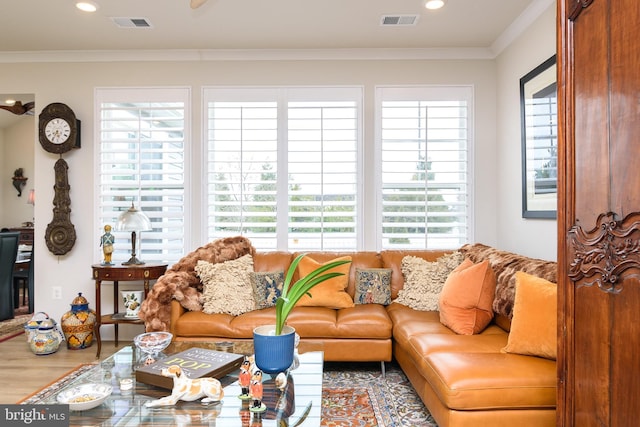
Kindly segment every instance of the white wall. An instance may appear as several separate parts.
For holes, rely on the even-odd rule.
[[[36,170],[33,177],[38,201],[35,208],[35,242],[38,259],[35,267],[36,311],[44,311],[58,320],[78,293],[82,292],[95,309],[94,283],[91,279],[91,264],[100,262],[99,237],[102,233],[101,226],[94,221],[97,183],[93,179],[94,153],[94,91],[95,87],[160,86],[190,86],[192,91],[194,159],[199,159],[198,150],[201,145],[201,88],[208,85],[362,85],[365,90],[364,110],[366,127],[364,131],[365,144],[373,144],[374,90],[376,85],[469,84],[474,85],[475,107],[475,162],[478,166],[474,172],[476,240],[492,245],[497,244],[497,214],[498,198],[496,188],[497,173],[496,140],[496,70],[494,60],[410,60],[358,61],[341,60],[337,61],[248,61],[45,63],[4,64],[0,69],[0,92],[36,94],[36,115],[50,102],[62,102],[68,104],[82,121],[82,148],[62,155],[69,165],[71,216],[77,235],[75,246],[67,255],[57,257],[49,253],[44,241],[45,230],[52,217],[53,183],[53,166],[58,156],[45,152],[34,138]],[[190,204],[197,210],[201,186],[201,166],[198,160],[192,164],[193,191]],[[104,283],[102,296],[103,308],[112,306],[112,288],[110,283]],[[120,329],[121,338],[140,332],[140,327],[124,325]],[[194,248],[202,242],[197,226],[193,226],[190,246]],[[61,300],[51,299],[53,286],[61,286],[64,292]],[[113,327],[102,327],[103,338],[112,338]],[[193,218],[192,224],[199,224],[198,218]]]
[[[33,206],[27,203],[29,191],[34,188],[34,155],[35,121],[33,116],[20,116],[22,117],[10,126],[0,130],[0,165],[2,173],[0,180],[0,227],[20,227],[24,222],[33,221],[34,213]],[[12,178],[14,171],[19,168],[23,168],[23,176],[28,178],[20,198],[13,184]],[[2,114],[11,114],[6,112]]]
[[[498,225],[497,230],[497,244],[500,249],[517,252],[529,256],[555,261],[557,254],[557,221],[546,219],[522,219],[521,137],[519,79],[554,54],[556,50],[556,15],[554,3],[534,23],[497,58],[497,157],[498,169],[497,182],[498,204],[496,208]]]

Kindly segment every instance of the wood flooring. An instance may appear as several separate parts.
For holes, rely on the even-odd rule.
[[[97,362],[96,355],[97,345],[95,342],[90,348],[79,350],[69,350],[63,342],[57,352],[49,355],[34,355],[29,348],[25,335],[22,334],[9,340],[0,343],[0,404],[9,404],[16,403],[29,395],[53,382],[81,364]],[[100,359],[102,360],[130,343],[121,339],[117,348],[113,342],[103,341]]]

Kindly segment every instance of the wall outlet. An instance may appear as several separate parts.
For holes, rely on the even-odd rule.
[[[52,287],[52,299],[57,300],[61,300],[62,298],[62,288],[59,286],[56,286]]]

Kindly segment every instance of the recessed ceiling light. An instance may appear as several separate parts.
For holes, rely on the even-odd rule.
[[[6,105],[8,105],[13,106],[16,102],[16,100],[12,99],[9,98],[4,101]]]
[[[97,11],[98,7],[98,6],[95,2],[89,1],[78,1],[80,2],[76,2],[76,7],[80,10],[86,12],[93,12]]]
[[[444,5],[444,1],[442,0],[427,0],[425,3],[425,7],[428,9],[433,10],[442,8]]]

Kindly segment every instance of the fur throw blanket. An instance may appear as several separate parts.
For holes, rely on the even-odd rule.
[[[192,311],[202,311],[203,306],[202,285],[194,269],[199,260],[204,260],[214,264],[239,258],[247,254],[255,255],[255,249],[247,238],[241,236],[219,239],[205,245],[188,254],[171,267],[166,273],[157,280],[141,305],[139,316],[145,323],[146,332],[157,331],[168,331],[170,323],[170,307],[172,298],[178,300],[185,309]]]

